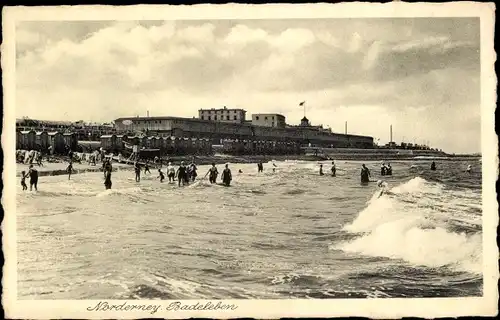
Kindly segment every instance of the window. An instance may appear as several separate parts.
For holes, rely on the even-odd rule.
[[[272,120],[274,121],[274,116],[272,116]]]
[[[268,119],[267,115],[264,120],[268,120]]]
[[[217,120],[217,115],[215,115],[214,118],[214,120]]]
[[[211,120],[211,118],[212,117],[208,116],[208,120]]]
[[[256,116],[256,120],[259,120],[259,116]]]
[[[204,116],[202,114],[201,119],[204,120]]]
[[[230,120],[230,117],[228,116],[225,117],[227,118],[225,119]]]
[[[234,116],[234,120],[237,120],[237,116],[235,114]]]

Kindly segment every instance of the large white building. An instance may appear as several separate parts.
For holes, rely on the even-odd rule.
[[[257,114],[252,114],[252,125],[263,126],[280,128],[284,128],[286,127],[286,123],[285,116],[284,116],[280,114],[266,113],[261,113]]]
[[[229,109],[226,107],[218,109],[213,108],[211,109],[199,109],[199,119],[201,120],[214,121],[236,123],[244,123],[246,120],[246,111],[242,109]]]

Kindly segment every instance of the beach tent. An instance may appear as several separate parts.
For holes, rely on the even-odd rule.
[[[35,148],[36,144],[36,132],[32,130],[27,130],[29,131],[21,131],[22,137],[22,148],[27,150],[31,150]]]
[[[18,150],[22,149],[22,138],[23,140],[22,136],[21,131],[16,131],[16,150]]]
[[[41,151],[46,151],[49,146],[49,138],[48,133],[44,131],[39,131],[41,132],[36,132],[36,144],[38,148],[37,149]]]
[[[114,135],[101,135],[101,147],[106,150],[110,151],[114,151],[116,148],[117,136],[113,134]]]
[[[68,132],[63,134],[63,138],[66,146],[70,149],[68,150],[73,150],[73,151],[77,149],[78,141],[77,136],[75,133],[71,132]]]
[[[48,133],[50,146],[52,147],[52,152],[55,154],[64,154],[66,150],[65,149],[65,142],[63,136],[60,132],[56,131]]]

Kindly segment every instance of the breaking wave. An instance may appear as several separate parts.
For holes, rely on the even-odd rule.
[[[376,192],[365,209],[360,212],[353,222],[344,226],[343,231],[360,236],[352,240],[335,245],[334,249],[363,255],[403,260],[412,265],[431,267],[448,267],[456,270],[482,274],[482,249],[481,216],[477,209],[474,205],[457,207],[450,206],[454,197],[464,198],[456,192],[446,192],[443,185],[430,182],[418,177],[397,186],[380,196],[380,191]],[[446,208],[446,219],[441,208]],[[468,230],[463,226],[468,225]]]

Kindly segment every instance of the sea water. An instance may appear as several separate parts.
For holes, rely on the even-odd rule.
[[[103,173],[88,173],[71,176],[39,177],[39,192],[25,192],[18,186],[17,205],[18,299],[225,299],[434,297],[482,296],[482,243],[481,162],[439,161],[437,171],[429,171],[430,161],[392,161],[393,176],[380,177],[380,163],[366,163],[372,172],[372,180],[384,179],[388,183],[387,192],[381,195],[377,183],[360,184],[360,161],[336,161],[337,177],[329,176],[330,162],[323,162],[324,176],[319,176],[319,163],[294,161],[276,162],[277,168],[273,173],[271,163],[264,164],[264,173],[257,173],[257,164],[230,164],[234,178],[230,187],[212,185],[203,177],[209,167],[200,165],[198,182],[186,187],[159,181],[155,169],[137,184],[132,171],[113,172],[113,190],[104,190]],[[468,164],[473,164],[472,174],[464,172]]]

